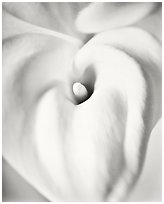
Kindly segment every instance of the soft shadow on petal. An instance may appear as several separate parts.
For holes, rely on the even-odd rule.
[[[26,34],[39,34],[52,36],[72,43],[81,45],[81,41],[78,39],[74,37],[58,32],[41,27],[29,23],[15,17],[9,13],[4,9],[3,12],[3,22],[2,20],[3,30],[2,35],[4,39],[15,36],[15,35]]]
[[[42,196],[44,195],[39,194],[37,190],[32,187],[24,178],[20,176],[18,172],[13,169],[3,158],[2,163],[3,161],[2,170],[2,184],[3,188],[2,190],[3,202],[26,202],[24,201],[31,202],[39,202],[37,201],[44,202],[48,202],[48,200],[47,199]],[[17,184],[17,188],[15,187]]]
[[[23,21],[27,22],[34,25],[48,29],[54,31],[59,32],[70,35],[75,37],[79,37],[79,32],[76,30],[75,23],[74,24],[77,14],[78,16],[79,11],[86,7],[90,3],[74,2],[75,3],[68,2],[70,3],[62,2],[52,2],[54,3],[46,2],[36,2],[26,3],[24,2],[20,3],[12,2],[14,3],[9,2],[11,3],[3,3],[3,9],[4,9],[12,15]]]
[[[135,24],[134,25],[134,26],[139,27],[145,30],[153,35],[161,42],[162,40],[162,6],[160,6],[159,9],[158,9],[152,13],[153,14],[147,16],[147,17],[140,21]]]

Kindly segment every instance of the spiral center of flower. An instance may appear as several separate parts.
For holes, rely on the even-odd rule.
[[[72,90],[74,95],[76,105],[78,105],[84,102],[90,98],[94,91],[94,86],[96,77],[95,72],[92,67],[88,67],[79,81],[81,82],[74,82],[72,86]]]

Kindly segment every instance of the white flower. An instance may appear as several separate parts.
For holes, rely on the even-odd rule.
[[[151,20],[156,22],[160,14],[160,4],[156,3],[29,3],[3,3],[3,124],[3,156],[20,174],[40,192],[50,200],[73,201],[122,201],[130,191],[137,180],[142,168],[148,141],[150,133],[161,115],[161,61],[160,24],[156,24],[157,32],[149,25]],[[145,28],[149,33],[140,28]]]

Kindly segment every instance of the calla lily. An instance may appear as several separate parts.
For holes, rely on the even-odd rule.
[[[69,3],[3,3],[3,10],[3,127],[3,156],[14,169],[50,201],[120,201],[124,200],[135,184],[142,170],[149,137],[152,130],[161,116],[161,53],[160,36],[156,34],[148,27],[144,30],[138,27],[143,27],[146,17],[159,15],[160,6],[156,3]]]

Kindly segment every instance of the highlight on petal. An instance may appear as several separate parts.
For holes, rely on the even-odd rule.
[[[96,33],[104,31],[108,29],[111,29],[131,25],[139,21],[148,15],[156,9],[159,5],[158,3],[148,2],[150,3],[136,2],[127,3],[123,2],[109,3],[110,2],[102,3],[98,2],[100,3],[94,3],[83,9],[79,14],[76,20],[76,25],[79,31],[85,33]]]
[[[133,186],[141,171],[147,147],[147,143],[152,130],[161,116],[161,90],[162,86],[161,71],[161,47],[157,40],[146,32],[140,29],[134,28],[126,28],[105,32],[98,35],[89,42],[87,46],[95,46],[96,42],[99,45],[103,44],[105,46],[112,46],[126,53],[131,57],[135,59],[137,63],[139,63],[145,82],[145,88],[143,85],[140,89],[138,85],[142,82],[135,82],[137,86],[135,92],[132,87],[133,82],[129,83],[128,89],[139,94],[137,97],[141,97],[141,92],[145,89],[146,98],[142,101],[146,106],[142,108],[143,114],[143,120],[138,120],[138,123],[134,118],[139,114],[138,110],[136,113],[132,113],[132,118],[127,120],[127,125],[125,139],[124,144],[125,158],[127,169],[125,168],[112,191],[109,195],[108,201],[115,201],[122,200],[132,187]],[[128,125],[128,121],[131,121],[135,120],[135,128],[132,129],[133,125]],[[138,109],[133,107],[139,99],[139,98],[134,102],[130,101],[133,103],[132,107],[132,112]],[[129,73],[127,73],[127,77],[132,77],[129,69]],[[140,128],[141,127],[140,131],[137,131],[137,122]],[[124,71],[123,76],[125,73],[125,68],[122,70]],[[128,111],[130,111],[130,107],[129,105]],[[83,52],[85,57],[85,50],[84,52]],[[134,69],[131,67],[131,71]],[[135,98],[132,92],[133,98]]]
[[[96,69],[97,77],[95,86],[95,90],[102,88],[102,99],[104,95],[110,95],[110,88],[116,92],[119,90],[119,92],[126,102],[124,106],[124,109],[126,117],[124,126],[126,130],[123,137],[123,147],[124,163],[123,168],[117,176],[117,181],[111,184],[112,188],[108,193],[107,200],[110,201],[122,201],[132,189],[138,178],[142,169],[148,142],[151,132],[161,115],[161,47],[156,40],[156,39],[144,31],[136,28],[126,28],[105,32],[94,37],[78,54],[75,59],[76,61],[76,65],[80,72],[91,64]],[[124,56],[125,52],[128,55],[130,64],[120,56],[118,57],[115,56],[119,49]],[[112,45],[116,50],[110,51]],[[137,35],[137,39],[134,41],[133,37]],[[118,62],[112,62],[118,58]],[[103,93],[103,88],[107,90]],[[115,100],[115,104],[119,101]],[[93,97],[95,97],[96,92],[95,92]],[[125,61],[127,64],[123,65]],[[116,155],[120,158],[119,154]],[[112,108],[110,115],[112,114]]]
[[[161,46],[160,44],[153,36],[141,29],[133,27],[128,27],[130,28],[123,28],[121,29],[108,31],[97,35],[87,44],[92,44],[94,45],[95,43],[107,45],[115,47],[120,50],[124,51],[137,60],[142,66],[143,71],[146,76],[146,78],[151,80],[150,85],[151,83],[151,91],[153,92],[151,97],[153,97],[152,101],[158,104],[159,103],[160,105],[153,106],[153,109],[156,114],[153,116],[156,118],[152,118],[152,124],[156,125],[155,124],[157,120],[161,115],[161,70],[161,63],[162,59],[161,52]]]

